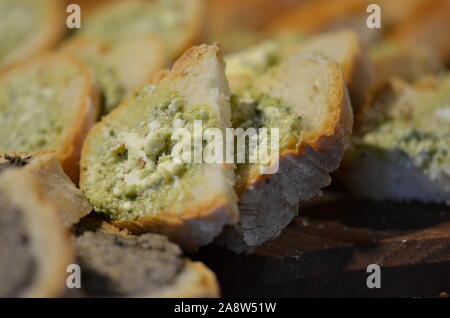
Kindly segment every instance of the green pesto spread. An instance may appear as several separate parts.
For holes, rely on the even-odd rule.
[[[33,64],[27,68],[22,68],[12,72],[2,79],[0,83],[0,125],[0,152],[34,152],[46,149],[57,149],[61,144],[65,128],[70,126],[70,122],[79,110],[74,107],[67,108],[67,96],[63,95],[67,90],[72,78],[79,78],[79,72],[74,65],[58,63],[51,66],[47,63],[43,66]]]
[[[183,33],[183,28],[186,24],[185,18],[182,13],[188,9],[183,6],[190,5],[184,1],[174,0],[159,0],[157,1],[146,1],[130,3],[126,3],[125,5],[112,7],[103,11],[87,21],[78,33],[81,35],[101,39],[111,44],[117,44],[122,42],[131,38],[136,38],[150,34],[154,34],[166,42],[170,50],[177,50],[178,36]]]
[[[186,128],[193,134],[194,120],[202,120],[203,129],[219,127],[218,116],[212,107],[201,105],[185,107],[183,100],[177,92],[150,85],[142,89],[134,95],[120,115],[107,119],[101,133],[93,135],[90,143],[92,147],[90,155],[85,163],[88,168],[84,192],[96,211],[106,213],[113,219],[130,220],[150,214],[155,215],[186,201],[194,195],[191,190],[203,181],[198,173],[203,165],[175,160],[171,154],[174,146],[180,142],[172,139],[173,133],[177,128]]]
[[[14,58],[13,53],[24,45],[27,41],[31,40],[38,28],[40,23],[43,23],[44,17],[44,13],[42,4],[43,0],[1,0],[0,5],[0,66],[9,62]]]
[[[270,96],[266,94],[258,93],[251,89],[247,89],[240,93],[232,95],[231,100],[232,122],[233,127],[246,129],[251,128],[259,129],[264,128],[268,128],[268,141],[271,141],[271,128],[277,128],[279,132],[279,151],[289,148],[297,144],[292,144],[292,140],[297,140],[301,137],[302,129],[301,117],[292,111],[289,106],[281,100]],[[250,163],[248,158],[251,156],[256,156],[257,149],[253,147],[248,142],[246,152],[246,162],[237,164],[236,174],[238,177],[238,182],[246,179],[246,177],[257,163]],[[269,157],[272,153],[273,145],[269,144]],[[264,162],[259,162],[259,164],[264,164]]]
[[[263,74],[272,67],[279,64],[283,58],[293,52],[294,48],[302,42],[305,38],[300,35],[284,34],[262,42],[254,46],[235,53],[230,54],[225,57],[225,61],[227,65],[226,70],[227,76],[244,75],[257,76]]]
[[[369,152],[379,156],[387,155],[392,156],[397,156],[399,163],[406,162],[405,158],[413,162],[416,166],[432,174],[449,168],[450,162],[450,78],[448,76],[431,88],[407,89],[391,106],[383,122],[370,132],[364,135],[357,143],[356,149],[365,156]]]

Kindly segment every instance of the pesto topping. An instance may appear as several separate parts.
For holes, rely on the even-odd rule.
[[[146,234],[139,236],[131,236],[125,237],[118,235],[99,232],[85,232],[76,239],[76,248],[77,260],[83,270],[82,281],[83,292],[90,296],[99,296],[114,297],[150,294],[173,283],[185,265],[180,248],[163,236],[155,234]]]
[[[66,105],[68,96],[64,96],[73,78],[79,77],[79,72],[74,65],[58,63],[50,66],[47,62],[43,65],[34,64],[25,69],[19,69],[8,74],[0,81],[0,111],[2,115],[0,119],[0,130],[2,138],[0,138],[0,152],[35,152],[46,149],[58,149],[64,137],[64,129],[69,126],[78,110],[73,107],[69,110]]]
[[[363,136],[357,143],[358,149],[363,152],[371,150],[380,153],[396,153],[401,163],[407,157],[418,167],[433,175],[439,171],[450,174],[450,77],[447,77],[433,87],[413,89],[409,88],[391,105],[383,122],[371,131]]]
[[[107,9],[87,21],[84,26],[80,29],[79,34],[85,36],[99,38],[112,44],[116,44],[132,38],[136,38],[150,34],[155,34],[165,41],[171,51],[177,50],[178,36],[183,33],[183,29],[187,24],[186,18],[182,13],[188,10],[186,1],[172,0],[159,0],[151,2],[147,1],[137,2]]]
[[[17,297],[21,295],[27,287],[31,284],[36,271],[36,265],[35,260],[32,254],[31,245],[23,218],[23,213],[12,205],[2,193],[0,193],[0,278],[1,282],[0,287],[0,297]]]
[[[174,146],[181,141],[172,138],[174,131],[179,128],[186,128],[193,134],[194,120],[203,120],[203,129],[219,127],[218,116],[213,108],[205,105],[190,106],[186,108],[182,99],[177,92],[149,85],[134,95],[119,116],[111,118],[104,123],[103,133],[94,135],[90,143],[95,146],[86,164],[88,168],[86,179],[85,194],[97,212],[103,212],[115,219],[130,220],[150,214],[158,214],[193,197],[192,189],[202,181],[197,177],[202,165],[174,160],[171,154]]]
[[[255,93],[251,88],[238,94],[232,95],[231,100],[232,124],[234,128],[256,128],[254,129],[264,128],[268,128],[268,140],[270,143],[271,137],[271,128],[276,128],[279,132],[279,151],[295,146],[302,133],[302,128],[301,117],[291,111],[290,107],[283,101],[262,93]],[[249,163],[248,159],[243,163],[238,163],[236,173],[239,182],[245,180],[247,175],[256,164]],[[257,149],[249,143],[247,145],[246,159],[256,155]],[[269,155],[270,157],[273,145],[269,144]]]
[[[0,67],[15,57],[12,54],[15,50],[19,49],[28,41],[32,40],[35,33],[39,28],[39,24],[44,22],[43,0],[1,0],[0,5]]]

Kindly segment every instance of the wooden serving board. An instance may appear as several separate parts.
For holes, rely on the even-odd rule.
[[[356,200],[339,193],[328,193],[320,198],[301,207],[300,214],[282,233],[278,238],[261,246],[251,255],[237,255],[217,246],[208,246],[192,257],[203,261],[215,271],[221,284],[223,296],[286,297],[435,297],[450,294],[450,208],[445,206],[390,203],[378,203]],[[368,264],[378,264],[381,268],[381,288],[369,289],[366,283],[367,277],[371,274],[366,271]]]

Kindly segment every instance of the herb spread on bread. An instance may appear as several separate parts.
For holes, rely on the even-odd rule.
[[[92,167],[87,175],[85,194],[97,212],[104,212],[116,219],[132,220],[150,213],[157,214],[175,202],[186,199],[193,187],[201,181],[195,176],[202,166],[198,164],[175,161],[171,154],[173,146],[179,142],[172,139],[173,132],[179,128],[186,128],[192,132],[194,120],[202,120],[203,128],[218,127],[217,117],[213,108],[206,105],[198,105],[185,110],[182,98],[177,92],[162,88],[149,85],[138,92],[131,98],[127,107],[127,111],[120,116],[105,122],[103,133],[95,135],[93,141],[98,147],[92,150],[95,154],[89,162]]]
[[[68,99],[74,98],[67,93],[67,85],[74,84],[72,80],[81,74],[76,65],[59,63],[53,66],[45,65],[33,65],[29,68],[14,70],[0,79],[0,111],[2,115],[0,122],[0,130],[2,137],[0,141],[0,152],[35,152],[45,149],[57,149],[62,141],[64,129],[69,125],[79,110],[75,107],[67,108]]]
[[[448,76],[441,81],[434,81],[423,84],[427,86],[417,90],[407,86],[401,96],[396,99],[386,112],[384,120],[373,129],[357,140],[357,150],[363,155],[369,152],[379,156],[387,155],[396,157],[399,164],[407,164],[409,157],[415,165],[432,173],[436,173],[450,163],[450,77]]]

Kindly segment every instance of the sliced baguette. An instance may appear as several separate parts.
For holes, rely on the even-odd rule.
[[[161,71],[152,80],[152,85],[146,86],[106,117],[92,129],[83,147],[80,185],[95,210],[109,216],[114,224],[137,233],[152,231],[164,234],[185,248],[192,249],[209,243],[220,233],[224,225],[237,221],[238,214],[233,186],[234,171],[229,167],[217,164],[200,164],[196,163],[176,164],[170,158],[171,146],[161,148],[159,142],[154,143],[161,135],[165,136],[167,129],[171,127],[176,116],[185,114],[178,109],[172,113],[161,108],[167,101],[176,106],[180,100],[184,112],[192,113],[192,118],[201,119],[205,111],[221,130],[230,126],[229,92],[219,46],[202,45],[189,50],[176,62],[171,71]],[[150,173],[141,186],[136,185],[135,200],[125,199],[129,187],[134,188],[134,184],[124,180],[125,176],[115,175],[122,165],[128,170],[138,173],[143,169]],[[164,177],[160,186],[145,184],[156,178],[160,178],[167,167],[168,177]],[[117,199],[113,199],[108,187],[120,187],[122,184],[126,190],[118,189]],[[126,157],[115,162],[117,150],[126,153]],[[106,175],[97,174],[102,164]],[[166,114],[169,121],[166,124],[164,117],[158,117],[160,113]],[[198,105],[205,105],[202,111],[195,110]],[[143,128],[142,137],[137,129],[148,126],[153,128]],[[182,176],[177,177],[178,166],[181,170]],[[133,212],[129,212],[126,207],[129,203]],[[165,159],[169,160],[166,165],[160,163]],[[144,145],[150,146],[144,154]],[[150,168],[156,163],[155,171]],[[191,125],[190,120],[186,120],[187,125]],[[145,142],[144,136],[151,138]],[[169,101],[164,95],[169,94]],[[139,163],[140,168],[133,167]]]
[[[284,60],[289,56],[300,53],[316,53],[324,56],[337,62],[342,68],[345,80],[349,89],[352,105],[355,110],[365,106],[368,102],[374,79],[374,70],[359,37],[356,32],[349,30],[339,30],[315,36],[296,36],[292,35],[276,37],[271,40],[264,41],[260,44],[242,51],[231,54],[225,58],[227,65],[227,77],[233,77],[231,84],[232,89],[240,85],[241,81],[245,86],[249,78],[258,73],[265,72],[269,68]],[[241,78],[240,82],[237,78]]]
[[[59,0],[31,0],[27,1],[7,0],[2,0],[0,3],[0,36],[1,40],[0,51],[0,72],[5,70],[15,64],[52,48],[62,36],[64,32],[64,8],[63,3]]]
[[[195,43],[199,38],[202,25],[204,9],[204,2],[201,0],[157,0],[153,1],[139,0],[131,0],[127,1],[117,1],[104,5],[88,18],[84,26],[80,30],[77,35],[84,37],[95,38],[106,42],[109,44],[119,44],[137,38],[142,38],[152,34],[158,37],[165,43],[167,55],[172,59],[177,57],[185,50]]]
[[[87,133],[98,118],[98,96],[91,74],[81,62],[68,56],[60,55],[44,55],[11,69],[0,76],[0,110],[2,114],[0,121],[3,136],[0,140],[0,153],[11,153],[18,152],[31,153],[47,149],[55,150],[64,170],[74,182],[78,182],[79,170],[79,161],[82,143]]]
[[[368,112],[364,114],[363,129],[359,135],[354,137],[351,149],[346,155],[340,174],[344,181],[355,195],[377,200],[414,201],[443,204],[450,204],[450,156],[449,108],[450,100],[450,78],[448,74],[438,77],[426,77],[412,85],[396,80],[392,82],[392,93],[374,105]]]
[[[262,243],[277,236],[296,214],[299,202],[307,200],[320,194],[323,187],[328,186],[331,180],[329,173],[337,169],[347,145],[347,140],[352,128],[352,112],[342,72],[338,64],[319,55],[303,54],[295,54],[262,75],[251,80],[248,87],[234,92],[238,96],[249,91],[257,91],[279,100],[290,109],[291,113],[301,117],[301,136],[296,136],[285,146],[281,145],[278,173],[269,175],[261,174],[257,164],[250,165],[245,173],[239,173],[236,188],[239,199],[240,219],[237,225],[227,227],[218,241],[236,252],[249,252]],[[283,137],[282,130],[287,123],[282,120],[272,124],[280,129],[280,141]],[[239,111],[239,102],[232,110]],[[233,83],[233,77],[229,77],[230,83]]]
[[[184,257],[178,246],[171,242],[165,237],[155,234],[144,234],[140,236],[131,235],[106,226],[102,227],[94,231],[86,231],[76,238],[76,248],[77,260],[84,272],[81,293],[77,296],[98,297],[108,296],[119,297],[169,298],[188,297],[219,297],[219,288],[215,274],[200,262],[192,262]]]
[[[34,176],[41,190],[47,199],[57,206],[58,210],[61,214],[65,226],[69,228],[80,221],[81,218],[87,215],[91,212],[92,208],[80,191],[76,187],[68,176],[64,172],[54,151],[42,151],[42,152],[31,154],[6,154],[0,155],[0,171],[13,167],[20,167],[29,174]]]
[[[151,34],[144,37],[132,39],[113,46],[101,40],[91,38],[77,37],[70,40],[62,46],[62,51],[75,56],[83,60],[94,74],[98,87],[103,96],[103,113],[108,113],[118,106],[122,100],[130,95],[132,91],[146,83],[155,72],[164,68],[168,62],[166,53],[163,42]]]
[[[0,278],[2,283],[0,297],[52,297],[61,296],[65,287],[66,277],[66,268],[73,260],[73,247],[69,235],[59,217],[57,208],[42,195],[42,188],[33,175],[24,170],[16,169],[10,169],[0,174],[0,201],[1,237]]]

